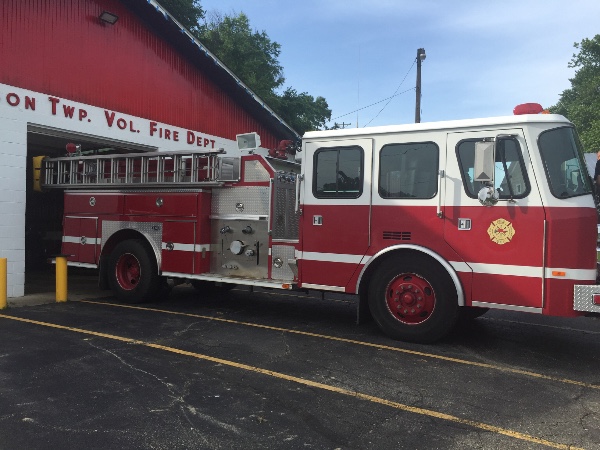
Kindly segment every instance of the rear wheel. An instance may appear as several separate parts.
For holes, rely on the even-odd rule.
[[[434,261],[423,257],[413,257],[409,258],[396,258],[388,260],[376,272],[369,287],[369,306],[374,319],[382,330],[393,339],[425,343],[434,342],[448,333],[456,323],[459,310],[455,287],[445,270]]]
[[[138,303],[154,299],[160,291],[161,284],[154,256],[143,240],[127,240],[118,244],[110,254],[108,266],[108,273],[109,285],[116,296],[120,301],[128,303]]]

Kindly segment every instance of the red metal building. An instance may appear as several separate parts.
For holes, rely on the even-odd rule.
[[[50,242],[44,252],[50,252],[57,219],[48,218],[58,209],[62,208],[61,199],[50,194],[41,200],[30,192],[30,184],[25,175],[30,157],[39,154],[57,154],[63,151],[65,142],[77,142],[85,149],[109,148],[120,152],[146,150],[181,150],[202,147],[227,147],[233,145],[237,133],[257,132],[261,137],[263,147],[274,148],[280,139],[297,139],[297,134],[154,0],[4,0],[0,4],[0,208],[5,212],[0,219],[0,257],[7,257],[9,262],[9,297],[23,296],[25,283],[25,266],[34,266],[45,259],[36,241]],[[102,12],[108,12],[117,22],[111,23],[101,19]]]

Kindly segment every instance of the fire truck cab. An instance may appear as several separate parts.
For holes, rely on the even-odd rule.
[[[154,298],[167,278],[191,283],[201,291],[239,284],[284,289],[306,289],[357,294],[359,319],[371,315],[383,331],[391,338],[429,343],[447,334],[461,314],[474,316],[494,308],[560,316],[600,313],[600,286],[596,286],[596,211],[579,141],[573,125],[561,115],[527,114],[504,117],[306,133],[297,151],[261,149],[258,145],[242,146],[237,154],[214,152],[161,152],[150,154],[45,158],[41,170],[43,187],[65,189],[63,253],[69,254],[69,265],[100,268],[101,278],[122,301],[137,302]]]

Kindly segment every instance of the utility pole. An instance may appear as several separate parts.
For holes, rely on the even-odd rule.
[[[417,51],[417,58],[416,56],[417,64],[417,69],[416,92],[416,97],[415,118],[415,123],[420,123],[421,96],[421,65],[422,61],[426,59],[425,49],[420,47]]]

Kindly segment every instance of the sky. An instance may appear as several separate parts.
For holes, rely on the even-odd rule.
[[[327,125],[346,123],[346,128],[411,123],[415,121],[416,54],[419,48],[425,48],[426,58],[422,64],[421,122],[510,115],[517,104],[536,101],[546,108],[556,104],[563,90],[568,89],[575,70],[567,66],[576,50],[572,44],[600,33],[600,0],[505,0],[501,1],[437,0],[200,0],[208,16],[214,11],[227,14],[246,13],[253,29],[266,32],[270,39],[281,44],[280,62],[284,69],[285,85],[314,96],[324,96],[332,112],[332,121]]]

